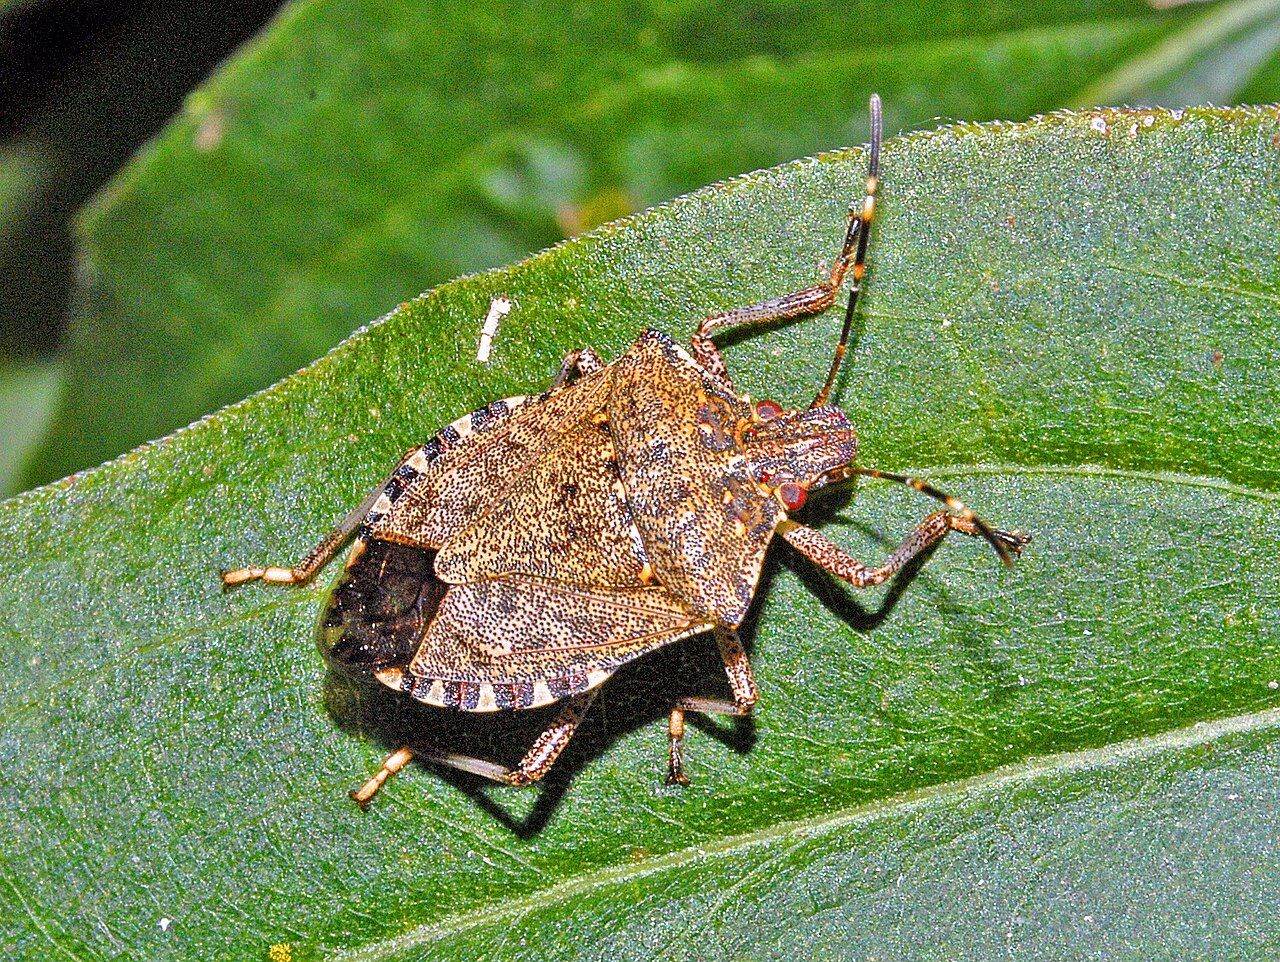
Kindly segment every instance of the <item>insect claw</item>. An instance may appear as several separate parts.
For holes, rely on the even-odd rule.
[[[348,793],[350,798],[355,802],[362,811],[368,811],[371,803],[372,794],[376,793],[376,789],[370,790],[367,784],[358,789],[353,789]]]
[[[1032,536],[1028,533],[1015,530],[1009,532],[993,529],[993,534],[1011,550],[1014,555],[1020,555],[1022,551],[1032,540]]]
[[[1003,537],[1004,533],[991,528],[974,515],[970,520],[977,529],[977,533],[989,543],[997,554],[1004,566],[1009,568],[1013,567],[1015,557],[1020,549],[1016,548]]]

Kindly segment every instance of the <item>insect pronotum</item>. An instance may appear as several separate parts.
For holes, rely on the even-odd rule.
[[[843,244],[828,275],[812,287],[706,318],[696,327],[686,351],[664,334],[646,329],[622,355],[606,366],[589,347],[568,353],[547,391],[493,402],[443,428],[428,443],[412,448],[383,482],[294,567],[248,567],[223,573],[227,587],[256,579],[278,584],[307,583],[353,535],[355,541],[326,623],[341,630],[331,659],[370,670],[383,684],[427,704],[469,712],[510,711],[562,703],[557,715],[514,768],[455,753],[419,752],[421,758],[507,784],[525,786],[543,777],[563,751],[606,678],[627,662],[694,633],[713,632],[728,678],[732,700],[685,697],[674,701],[669,718],[668,782],[685,784],[683,742],[686,711],[747,715],[760,695],[737,631],[753,601],[767,544],[778,535],[808,560],[857,588],[880,584],[953,531],[985,539],[1007,565],[1029,540],[1028,535],[993,529],[958,500],[915,478],[857,466],[857,436],[845,413],[827,403],[846,351],[862,282],[878,187],[882,126],[879,97],[871,98],[871,138],[865,196],[851,207]],[[712,335],[820,313],[832,306],[847,278],[851,280],[844,322],[825,381],[807,409],[793,410],[738,394]],[[944,503],[946,510],[929,514],[880,565],[866,565],[791,515],[803,506],[808,492],[857,475],[899,482]],[[407,746],[397,750],[353,796],[363,805],[416,754]]]

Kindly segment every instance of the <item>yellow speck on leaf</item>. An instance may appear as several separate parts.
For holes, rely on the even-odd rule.
[[[271,962],[292,962],[292,953],[291,946],[287,944],[274,944],[269,949],[268,956]]]

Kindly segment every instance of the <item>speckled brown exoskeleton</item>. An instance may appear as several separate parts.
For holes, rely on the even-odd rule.
[[[496,401],[456,421],[405,455],[389,477],[296,567],[250,567],[223,573],[228,586],[256,579],[282,584],[306,583],[353,534],[356,540],[328,619],[347,627],[329,657],[369,668],[382,683],[427,704],[469,712],[517,711],[563,702],[562,709],[513,770],[467,755],[429,754],[429,760],[512,785],[529,785],[551,769],[604,682],[624,664],[695,633],[713,632],[732,688],[732,701],[682,697],[670,710],[668,781],[682,784],[684,712],[748,714],[759,695],[738,631],[752,604],[767,546],[776,535],[822,568],[858,588],[880,584],[952,531],[985,538],[1007,564],[1026,545],[1027,535],[992,529],[960,502],[915,479],[856,466],[857,435],[845,414],[827,402],[849,340],[875,206],[881,136],[879,100],[872,98],[872,136],[865,199],[852,207],[842,247],[827,278],[811,288],[709,317],[699,324],[686,351],[666,335],[649,329],[607,366],[588,348],[570,352],[546,392]],[[737,393],[712,334],[821,312],[832,305],[848,274],[852,279],[845,321],[825,382],[807,410],[790,410]],[[804,504],[807,492],[858,475],[894,480],[943,501],[948,510],[928,515],[880,565],[867,566],[790,515]],[[414,753],[403,747],[353,796],[363,805]]]

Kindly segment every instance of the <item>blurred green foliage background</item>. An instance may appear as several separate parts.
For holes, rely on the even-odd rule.
[[[1263,102],[1280,100],[1280,0],[1224,0],[1166,5],[1134,0],[823,4],[797,0],[650,3],[386,4],[355,0],[307,0],[191,6],[7,0],[0,5],[0,495],[98,463],[271,383],[402,301],[453,276],[513,261],[575,233],[736,173],[865,139],[865,97],[876,88],[886,97],[888,134],[952,120],[1018,119],[1064,107]]]

